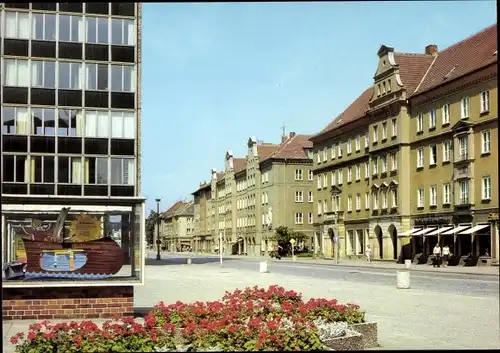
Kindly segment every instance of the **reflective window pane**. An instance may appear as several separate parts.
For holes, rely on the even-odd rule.
[[[97,25],[97,43],[104,44],[108,44],[108,19],[106,18],[98,18]]]

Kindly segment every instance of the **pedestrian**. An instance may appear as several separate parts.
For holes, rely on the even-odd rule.
[[[371,250],[372,252],[370,245],[367,245],[365,251],[366,259],[368,263],[371,263]]]
[[[450,254],[450,250],[448,246],[448,245],[445,244],[443,248],[442,247],[443,261],[444,267],[447,267],[449,259]]]
[[[281,260],[281,256],[279,252],[279,251],[283,249],[278,243],[275,248],[275,257],[279,260]]]
[[[436,245],[433,250],[434,259],[434,263],[433,267],[440,267],[441,249],[439,245],[440,244],[436,244]]]

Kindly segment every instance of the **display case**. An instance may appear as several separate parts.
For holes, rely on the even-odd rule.
[[[3,199],[2,208],[2,236],[3,267],[7,268],[9,264],[18,263],[24,264],[24,276],[4,277],[3,287],[61,286],[67,284],[73,286],[89,284],[93,286],[126,285],[143,284],[144,277],[145,211],[145,200],[140,198],[112,199],[29,198],[19,202],[14,199]]]

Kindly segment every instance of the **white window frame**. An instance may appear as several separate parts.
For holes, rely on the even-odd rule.
[[[323,212],[326,213],[328,212],[328,205],[327,200],[323,200]]]
[[[437,145],[434,144],[429,146],[429,165],[431,166],[435,166],[437,163]],[[433,152],[435,151],[435,155]],[[433,150],[434,148],[434,151]]]
[[[34,60],[32,59],[30,63],[31,79],[31,87],[55,89],[58,83],[57,74],[57,65],[55,61],[43,60]],[[39,72],[36,72],[36,64],[42,64],[41,74],[42,72],[41,84],[36,84],[34,81],[39,78],[36,77]],[[50,77],[50,79],[53,83],[53,85],[48,84],[47,81],[48,72],[47,67],[49,65],[53,67],[53,77]]]
[[[313,181],[314,179],[314,174],[313,170],[309,170],[308,173],[308,179],[309,181]]]
[[[481,154],[486,154],[491,152],[491,133],[488,129],[487,131],[483,131],[481,134]]]
[[[372,129],[373,135],[372,133],[373,143],[378,143],[378,126],[376,125],[374,126],[373,127],[373,131]]]
[[[425,205],[425,192],[423,188],[418,188],[417,191],[417,207],[419,208],[423,208]]]
[[[459,157],[462,161],[464,158],[468,158],[468,143],[469,145],[468,136],[466,135],[459,137]]]
[[[450,123],[450,104],[447,103],[443,105],[442,110],[443,114],[442,121],[442,125],[446,125]]]
[[[296,169],[295,172],[295,180],[298,181],[302,181],[303,179],[303,170],[301,169]]]
[[[361,177],[360,178],[361,172],[361,168],[359,164],[358,163],[355,167],[355,175],[356,181],[360,181]]]
[[[382,124],[382,140],[386,140],[387,138],[387,124],[388,123],[384,122]]]
[[[464,180],[459,182],[459,204],[463,204],[463,201],[469,202],[469,182],[468,180]]]
[[[327,175],[328,174],[324,173],[322,175],[322,186],[323,188],[327,188],[327,182],[328,180]]]
[[[350,183],[352,182],[352,167],[350,166],[348,167],[347,168],[347,182]]]
[[[335,171],[331,171],[330,174],[331,180],[331,184],[332,186],[336,185],[336,173]]]
[[[57,74],[58,78],[57,87],[61,89],[74,90],[79,90],[83,89],[85,77],[84,72],[83,63],[79,62],[63,61],[58,61],[57,66]],[[61,72],[61,65],[68,65],[69,69],[69,81],[67,86],[66,83],[61,81],[62,77]],[[76,86],[73,81],[74,76],[73,74],[75,70],[78,72],[78,81]]]
[[[364,136],[364,147],[367,148],[369,147],[369,132],[367,131]]]
[[[135,20],[129,19],[124,19],[112,18],[110,25],[110,31],[109,38],[110,44],[114,45],[129,46],[134,46],[136,43],[136,25]],[[120,37],[121,37],[119,41],[114,41],[114,29],[114,23],[118,23],[118,21],[121,21],[120,25],[121,29],[121,33]],[[127,27],[128,36],[125,36],[125,27]]]
[[[100,17],[89,15],[88,14],[85,18],[85,35],[86,43],[97,44],[110,44],[111,40],[111,22],[109,18],[107,17]],[[107,40],[105,41],[100,41],[99,38],[99,22],[104,20],[107,21],[106,31],[107,35]],[[95,38],[89,38],[89,20],[95,20]]]
[[[382,209],[387,209],[388,207],[388,201],[387,190],[383,190],[385,191],[381,191],[382,197]]]
[[[417,115],[416,124],[417,133],[423,131],[423,113],[420,113]]]
[[[356,196],[356,211],[360,211],[361,209],[361,194],[358,193]]]
[[[298,211],[295,215],[295,224],[303,224],[303,213],[299,212]]]
[[[397,157],[397,152],[395,152],[391,154],[391,171],[397,171],[398,166]]]
[[[326,148],[324,148],[323,153],[323,160],[321,161],[326,162],[327,162],[328,158],[328,149]]]
[[[308,215],[308,224],[313,224],[314,222],[314,217],[312,212],[309,212]]]
[[[342,147],[340,142],[338,145],[337,143],[337,154],[338,158],[341,158],[342,156]]]
[[[465,119],[469,118],[470,112],[470,99],[467,95],[467,97],[462,98],[461,103],[461,119]]]
[[[393,118],[391,121],[392,134],[392,138],[393,137],[397,136],[397,118]]]
[[[313,201],[314,196],[313,191],[309,191],[308,194],[308,202],[310,203],[314,202]]]
[[[56,14],[40,13],[33,12],[31,15],[31,39],[35,40],[46,41],[56,41],[58,37],[58,29],[57,18]],[[47,33],[47,18],[51,18],[54,23],[54,36],[52,39]],[[36,20],[41,17],[43,19],[42,22],[43,32],[40,37],[37,33],[35,37],[36,27]]]
[[[317,158],[316,158],[317,160],[317,164],[320,164],[321,162],[321,151],[318,150],[317,152],[317,156],[316,154]]]
[[[424,151],[422,147],[417,149],[417,168],[423,168],[424,164]]]
[[[9,59],[3,58],[2,77],[2,82],[4,86],[15,87],[29,87],[31,82],[31,78],[30,69],[31,69],[29,60],[17,59]],[[11,71],[12,75],[8,73],[7,67],[11,67],[7,64],[12,64],[15,69]],[[10,77],[14,75],[14,78]]]
[[[343,183],[343,168],[341,168],[337,170],[337,179],[338,185],[342,185]]]
[[[483,176],[481,180],[481,190],[482,200],[486,201],[491,200],[492,191],[491,176]]]
[[[379,192],[377,189],[377,191],[373,193],[373,210],[378,210],[379,208]]]
[[[490,108],[490,97],[489,90],[485,90],[480,93],[480,112],[481,114],[489,112]]]
[[[299,190],[295,191],[295,202],[298,203],[302,203],[303,201],[303,192],[302,190]]]
[[[110,116],[111,128],[110,135],[112,138],[116,138],[135,139],[137,134],[137,117],[133,111],[117,110],[112,109],[109,115]],[[117,127],[120,125],[117,125],[119,121],[121,121],[121,127]]]
[[[429,129],[432,129],[436,128],[437,118],[436,119],[437,112],[436,114],[436,109],[431,109],[429,113]]]
[[[347,198],[347,212],[352,212],[352,195],[348,195]]]
[[[397,188],[392,188],[391,191],[392,204],[392,208],[396,208],[398,207],[397,192]]]
[[[30,15],[26,12],[5,11],[4,24],[3,28],[1,28],[4,37],[8,39],[21,39],[28,40],[30,39],[31,29]]]
[[[359,152],[361,148],[361,139],[360,135],[357,135],[355,141],[355,148],[356,152]]]
[[[136,91],[136,69],[135,65],[121,65],[111,64],[108,69],[109,73],[109,81],[108,86],[110,91],[115,92],[127,92],[132,93]],[[115,73],[119,74],[121,81],[120,87],[114,87],[115,78],[114,77]],[[130,87],[127,87],[129,83],[125,82],[126,80],[126,73],[125,75],[126,70],[130,70]]]
[[[319,173],[317,176],[317,189],[321,189],[322,187],[321,176]]]
[[[450,162],[451,158],[451,141],[445,141],[444,140],[442,149],[443,155],[443,162]]]
[[[365,179],[369,179],[370,175],[370,163],[371,162],[367,161],[364,166],[365,172]]]
[[[379,157],[375,157],[377,158],[372,159],[372,163],[373,175],[378,175],[378,171]]]
[[[388,162],[387,164],[387,155],[383,155],[381,158],[381,173],[384,174],[382,173],[387,173],[387,168],[388,170],[387,166]]]
[[[370,208],[370,202],[371,202],[370,198],[370,194],[369,192],[365,192],[365,210],[369,210]]]
[[[332,160],[336,158],[336,145],[334,145],[336,144],[332,145],[331,150],[331,158]]]
[[[448,205],[451,204],[451,184],[449,183],[447,183],[443,185],[443,203],[444,205]]]
[[[352,152],[352,140],[349,138],[347,142],[347,146],[346,151],[347,149],[347,155],[350,155]]]
[[[429,189],[430,201],[430,206],[434,207],[437,206],[437,186],[435,185],[431,185]]]

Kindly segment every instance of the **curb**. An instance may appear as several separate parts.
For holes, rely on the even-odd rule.
[[[295,262],[290,259],[283,259],[281,260],[273,260],[272,263],[281,263],[310,264],[320,266],[336,267],[351,268],[361,269],[366,268],[370,269],[391,270],[398,270],[401,268],[391,268],[380,266],[373,266],[347,265],[341,264],[337,265],[332,262],[335,261],[331,259],[332,263],[319,263],[301,260],[295,261]],[[463,275],[476,276],[482,276],[499,277],[500,273],[492,273],[462,272],[458,272],[434,271],[430,271],[419,269],[412,268],[411,271],[413,272],[439,274]],[[241,256],[227,256],[222,259],[239,259],[248,261],[257,262],[269,258],[264,258]],[[192,254],[195,256],[218,257],[217,255],[210,254],[196,255]],[[177,253],[173,255],[186,255],[181,253]],[[385,262],[384,260],[379,262]]]

